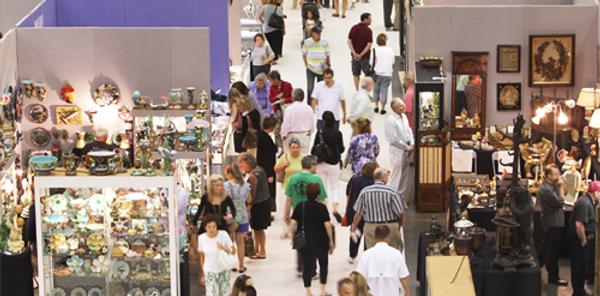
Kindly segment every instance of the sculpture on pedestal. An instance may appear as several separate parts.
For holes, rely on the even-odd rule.
[[[510,187],[505,193],[502,206],[498,208],[496,215],[493,221],[497,226],[497,232],[496,237],[497,243],[496,257],[493,264],[506,269],[514,269],[519,266],[525,265],[530,266],[536,266],[537,264],[532,254],[533,240],[532,242],[533,230],[533,202],[527,187],[521,185],[519,174],[519,145],[526,141],[522,131],[525,121],[520,113],[513,121],[514,125],[514,133],[512,137],[504,134],[505,137],[510,138],[513,142],[513,146],[514,156],[512,166],[512,175]]]

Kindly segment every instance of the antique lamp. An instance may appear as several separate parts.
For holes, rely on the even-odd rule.
[[[586,117],[593,112],[590,112],[598,105],[600,97],[600,90],[599,90],[595,88],[582,88],[579,94],[577,101],[577,106],[580,106],[585,108],[586,112]]]
[[[600,129],[600,109],[597,109],[593,111],[590,121],[589,126],[592,128],[596,129]]]
[[[561,100],[552,101],[548,102],[544,107],[537,108],[535,112],[535,116],[532,118],[532,122],[537,125],[539,125],[542,119],[548,114],[552,114],[554,119],[553,122],[553,139],[552,154],[553,159],[556,159],[556,146],[557,128],[557,124],[564,125],[568,123],[569,119],[566,113],[564,113],[562,109],[562,105],[564,105],[570,109],[574,108],[576,104],[575,100],[571,99],[559,99]]]

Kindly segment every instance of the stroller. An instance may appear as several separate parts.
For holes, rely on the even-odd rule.
[[[305,22],[307,19],[307,15],[309,11],[311,12],[316,26],[323,30],[323,27],[318,7],[316,0],[305,0],[302,6],[301,12],[302,16],[302,27],[304,38],[305,39],[309,38],[310,36],[309,37],[307,33],[307,29],[305,26]]]

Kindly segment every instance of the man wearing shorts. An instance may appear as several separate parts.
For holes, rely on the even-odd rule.
[[[361,15],[361,22],[353,26],[350,31],[348,37],[348,43],[352,56],[352,71],[354,79],[355,89],[359,90],[359,84],[361,71],[366,75],[371,75],[370,54],[372,42],[372,32],[369,27],[371,23],[371,16],[368,12]]]

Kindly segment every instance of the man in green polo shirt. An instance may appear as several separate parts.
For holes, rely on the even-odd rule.
[[[285,208],[285,221],[289,225],[291,209],[295,207],[299,203],[303,201],[307,201],[307,198],[305,194],[305,189],[307,184],[314,183],[318,184],[322,190],[317,200],[324,203],[327,196],[324,184],[321,178],[316,175],[317,158],[311,154],[303,158],[301,162],[303,171],[295,174],[292,177],[288,183],[285,193],[287,197]]]

